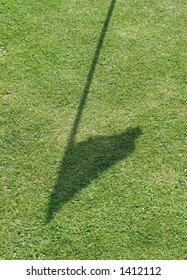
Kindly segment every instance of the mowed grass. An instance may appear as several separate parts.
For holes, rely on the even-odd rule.
[[[98,43],[111,1],[107,0],[52,0],[33,1],[27,0],[1,0],[1,24],[0,47],[1,69],[0,102],[0,183],[1,187],[0,202],[1,214],[0,259],[186,259],[187,255],[186,193],[187,185],[187,96],[186,87],[185,26],[187,10],[184,0],[133,1],[129,0],[121,0],[113,1],[114,6],[95,67],[73,147],[67,149],[69,138],[94,56],[98,49]]]

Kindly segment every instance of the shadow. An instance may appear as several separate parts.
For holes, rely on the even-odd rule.
[[[72,146],[75,141],[75,139],[82,114],[86,101],[90,88],[93,77],[95,70],[99,57],[102,46],[107,32],[108,27],[113,11],[116,1],[117,0],[112,0],[110,4],[106,18],[104,22],[103,26],[98,43],[97,44],[96,50],[94,55],[92,61],[90,68],[84,88],[77,112],[73,125],[70,135],[68,143],[68,146]]]
[[[116,1],[117,0],[112,0],[107,13],[96,49],[86,81],[73,125],[71,130],[66,149],[59,171],[56,183],[51,193],[46,217],[46,223],[49,223],[52,219],[55,213],[60,207],[62,205],[68,201],[80,190],[85,187],[95,179],[102,172],[117,162],[125,158],[134,151],[136,138],[141,134],[141,130],[139,127],[135,128],[130,128],[126,131],[112,136],[97,136],[86,141],[76,143],[75,141],[79,125],[83,111],[90,88],[93,77],[100,53],[108,27]]]
[[[89,184],[101,173],[106,170],[117,162],[125,158],[135,150],[135,141],[141,133],[141,129],[138,127],[134,128],[130,128],[125,131],[115,135],[109,136],[97,136],[93,138],[90,138],[86,141],[75,143],[71,148],[67,149],[63,158],[60,168],[57,181],[51,194],[48,209],[46,220],[47,223],[51,221],[55,212],[58,211],[59,207],[70,200],[76,193]]]

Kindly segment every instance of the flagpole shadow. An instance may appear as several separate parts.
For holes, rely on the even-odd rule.
[[[73,145],[75,141],[75,139],[80,121],[84,107],[85,107],[87,97],[89,93],[90,88],[95,70],[99,57],[103,44],[108,28],[110,20],[111,19],[114,8],[116,1],[117,0],[112,0],[110,4],[106,18],[103,24],[103,26],[97,45],[92,61],[85,85],[82,95],[77,111],[76,115],[72,128],[69,138],[68,143],[67,149]]]
[[[107,136],[99,136],[87,139],[88,140],[76,143],[75,140],[83,111],[93,78],[96,67],[103,44],[108,28],[109,23],[115,6],[116,0],[112,0],[109,7],[98,42],[87,77],[85,85],[77,111],[75,119],[69,137],[66,150],[60,166],[56,182],[50,196],[46,217],[46,223],[48,223],[52,220],[54,215],[62,205],[69,201],[76,193],[89,184],[102,172],[107,169],[118,161],[125,158],[134,151],[136,138],[142,133],[140,127],[130,128],[125,131],[115,135]]]

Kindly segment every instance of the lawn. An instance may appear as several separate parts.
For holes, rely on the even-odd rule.
[[[1,67],[0,102],[0,205],[1,212],[0,251],[0,259],[174,259],[187,259],[187,202],[187,96],[185,76],[187,60],[185,54],[186,39],[185,28],[187,9],[186,1],[182,0],[133,1],[129,0],[6,0],[0,0],[1,14],[0,53]]]

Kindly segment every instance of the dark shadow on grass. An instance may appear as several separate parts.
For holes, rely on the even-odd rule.
[[[90,88],[95,70],[103,44],[107,31],[108,27],[114,8],[116,1],[117,0],[112,0],[110,4],[106,18],[103,24],[103,26],[97,45],[92,61],[90,68],[84,88],[80,102],[78,107],[77,112],[73,125],[70,135],[68,143],[68,147],[69,147],[74,144],[76,135],[84,107],[86,103],[86,101]]]
[[[54,213],[65,203],[69,201],[76,193],[89,184],[101,173],[106,170],[117,162],[125,158],[132,153],[135,149],[135,141],[141,133],[141,129],[138,127],[134,128],[130,128],[125,131],[115,135],[109,136],[97,136],[93,138],[89,138],[87,141],[79,142],[75,144],[65,152],[59,172],[57,181],[51,194],[46,221],[50,222],[53,217]]]
[[[59,170],[57,181],[51,193],[46,218],[47,223],[51,221],[54,215],[62,205],[68,201],[80,190],[85,187],[102,172],[110,167],[117,162],[125,158],[134,151],[136,138],[141,134],[141,128],[130,128],[126,131],[112,136],[97,136],[82,142],[76,143],[75,139],[77,134],[78,128],[89,91],[95,70],[106,34],[108,27],[116,1],[117,0],[111,0],[111,1],[101,33],[90,68],[82,95],[68,141],[67,147]]]

